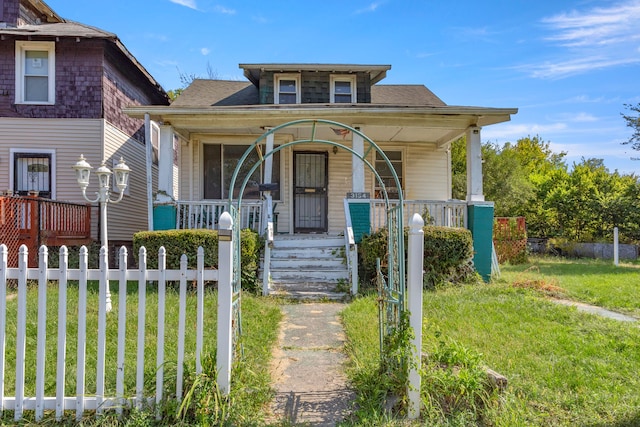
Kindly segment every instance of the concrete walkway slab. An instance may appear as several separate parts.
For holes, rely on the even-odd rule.
[[[580,302],[569,300],[551,298],[552,302],[563,305],[576,307],[578,310],[598,315],[603,317],[620,321],[629,322],[637,322],[638,319],[627,315],[611,311],[601,307],[595,306]]]
[[[302,303],[281,306],[284,314],[278,347],[274,352],[272,374],[276,395],[271,407],[274,421],[284,420],[294,424],[303,424],[309,426],[334,426],[348,416],[354,399],[354,392],[349,389],[344,370],[345,357],[343,350],[345,338],[338,314],[346,307],[344,303]]]

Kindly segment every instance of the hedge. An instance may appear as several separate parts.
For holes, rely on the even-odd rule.
[[[427,225],[423,227],[424,235],[424,287],[429,290],[442,283],[449,282],[459,283],[467,281],[476,276],[473,265],[473,243],[470,231],[462,228],[443,227]],[[386,273],[387,255],[387,245],[388,233],[386,229],[382,229],[372,234],[365,236],[359,246],[359,273],[364,289],[368,286],[375,287],[376,269],[376,259],[379,258],[383,267],[383,273]],[[406,252],[408,236],[408,228],[404,228],[405,250]]]
[[[166,269],[179,269],[181,255],[186,253],[189,268],[197,268],[197,249],[201,246],[204,250],[204,262],[205,268],[218,268],[218,234],[217,230],[197,229],[181,230],[144,231],[133,234],[134,254],[137,260],[140,247],[145,246],[147,253],[147,266],[151,269],[158,269],[158,250],[163,245],[166,250]],[[258,281],[258,272],[260,253],[262,247],[260,238],[257,233],[249,229],[241,230],[241,241],[242,289],[256,293],[260,288]]]

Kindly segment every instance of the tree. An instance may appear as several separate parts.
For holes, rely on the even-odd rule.
[[[522,205],[527,203],[532,194],[533,189],[527,178],[526,170],[520,165],[515,151],[489,143],[484,143],[481,148],[483,161],[483,189],[486,199],[495,202],[495,216],[509,216]],[[460,138],[452,144],[451,150],[452,166],[452,189],[453,197],[459,199],[466,199],[466,145],[465,138]]]
[[[194,73],[189,73],[189,74],[181,72],[179,68],[177,68],[180,80],[181,85],[179,88],[170,90],[167,93],[171,102],[173,102],[194,80],[202,78],[201,76]],[[207,79],[212,80],[218,80],[219,78],[218,72],[212,68],[211,64],[207,61]]]
[[[623,119],[625,120],[628,127],[632,128],[633,133],[629,140],[622,143],[623,144],[630,144],[634,150],[640,150],[640,103],[636,104],[638,105],[624,104],[627,109],[634,113],[637,113],[637,115],[629,114],[622,114]]]

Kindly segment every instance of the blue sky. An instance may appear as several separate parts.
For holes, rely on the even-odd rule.
[[[115,32],[135,56],[167,90],[180,87],[180,73],[207,77],[208,67],[221,79],[244,80],[238,63],[329,63],[388,64],[392,66],[383,84],[424,84],[449,105],[496,107],[515,107],[520,110],[511,122],[482,129],[482,140],[501,144],[536,134],[549,143],[555,152],[566,151],[568,163],[579,162],[582,157],[603,159],[610,170],[640,174],[640,161],[630,160],[640,154],[621,144],[632,133],[621,117],[625,104],[637,104],[640,100],[640,0],[603,1],[599,0],[532,1],[528,0],[358,0],[242,1],[220,0],[114,0],[99,3],[85,0],[46,0],[61,17]]]

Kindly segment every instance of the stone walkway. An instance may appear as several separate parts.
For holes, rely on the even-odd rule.
[[[276,395],[271,407],[274,421],[284,420],[294,424],[303,424],[307,426],[334,426],[350,413],[354,394],[348,387],[344,371],[345,356],[343,350],[345,338],[338,314],[346,305],[342,303],[301,303],[281,306],[284,314],[278,347],[275,351],[272,366],[272,373]]]
[[[551,298],[550,300],[555,303],[562,305],[571,306],[576,307],[578,310],[598,315],[603,317],[626,322],[637,322],[638,319],[627,315],[616,312],[614,312],[598,306],[595,306],[580,302],[569,300]]]

